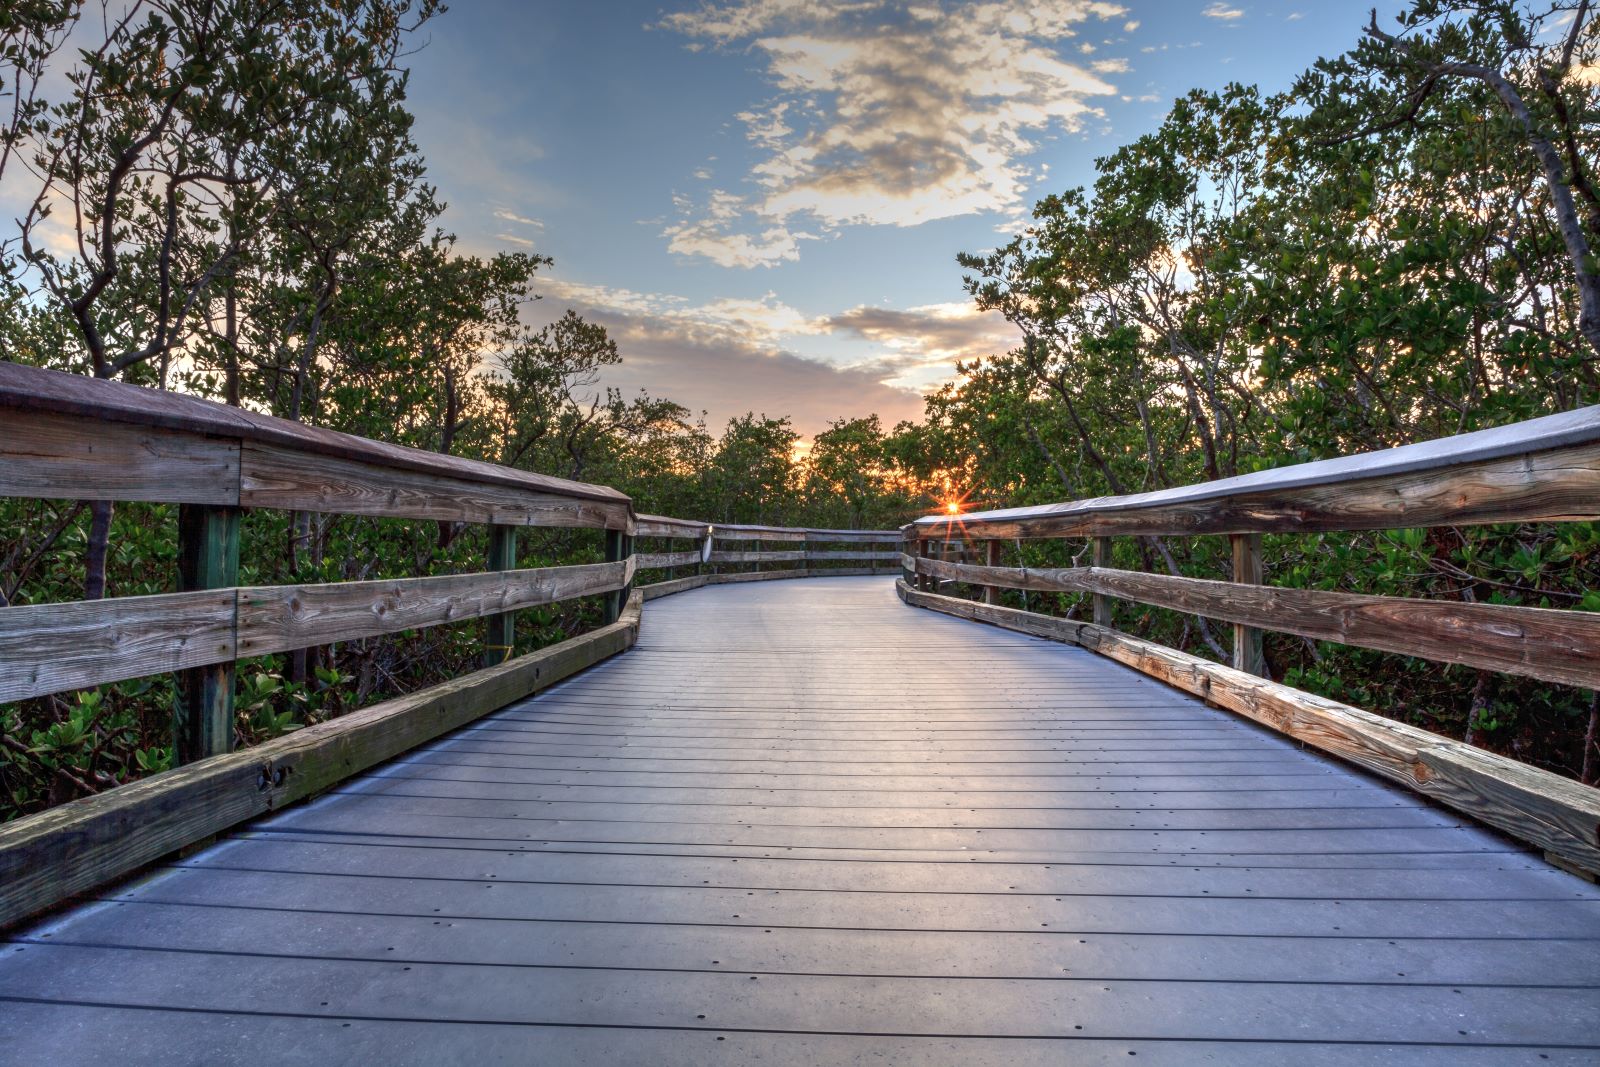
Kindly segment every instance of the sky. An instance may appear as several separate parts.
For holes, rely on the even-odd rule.
[[[1355,44],[1370,0],[985,0],[694,0],[667,4],[609,0],[458,0],[426,28],[410,64],[417,139],[447,208],[444,222],[468,252],[532,251],[553,257],[526,317],[544,323],[571,309],[609,329],[625,360],[604,382],[631,395],[641,388],[703,412],[714,433],[743,412],[788,416],[808,436],[839,418],[878,414],[887,425],[922,415],[922,395],[954,375],[954,362],[1013,348],[1018,335],[1002,318],[973,310],[954,257],[1005,243],[1042,195],[1093,182],[1093,160],[1158,127],[1173,99],[1192,88],[1219,89],[1234,80],[1280,90],[1317,58]]]

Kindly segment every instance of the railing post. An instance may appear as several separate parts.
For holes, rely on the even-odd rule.
[[[234,731],[234,665],[233,661],[183,670],[178,676],[174,712],[174,763],[182,764],[232,751]],[[178,587],[181,592],[237,586],[239,561],[239,509],[187,504],[179,506]]]
[[[1101,594],[1094,594],[1092,598],[1092,620],[1095,625],[1113,629],[1113,602],[1111,597]],[[1103,536],[1093,538],[1091,564],[1096,568],[1106,568],[1110,566],[1111,538]]]
[[[1001,542],[992,539],[985,542],[985,564],[990,567],[999,567],[1001,563]],[[985,585],[983,592],[984,603],[993,605],[998,603],[1000,591],[999,587],[991,585]]]
[[[1230,538],[1232,553],[1232,580],[1237,583],[1259,585],[1263,580],[1260,534],[1232,534]],[[1266,676],[1262,631],[1258,628],[1234,624],[1233,665],[1236,669],[1260,676]]]
[[[632,553],[632,538],[623,531],[607,529],[605,533],[605,562],[619,562],[627,559]],[[610,625],[618,620],[629,596],[629,586],[624,586],[605,595],[604,623]]]
[[[515,612],[507,611],[486,617],[484,666],[495,666],[512,658],[515,641]],[[516,569],[518,527],[492,523],[489,527],[489,540],[487,556],[487,571],[510,571]]]
[[[925,592],[937,592],[936,579],[933,575],[918,571],[918,578],[917,587]],[[917,544],[918,548],[917,553],[917,558],[931,558],[933,550],[931,541],[924,539],[919,536]]]

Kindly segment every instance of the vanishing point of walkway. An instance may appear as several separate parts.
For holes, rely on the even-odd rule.
[[[9,1064],[845,1064],[1594,1064],[1600,1061],[1600,892],[1487,831],[1088,652],[904,607],[885,578],[835,578],[712,587],[650,603],[637,648],[541,694],[0,944],[0,1061]]]

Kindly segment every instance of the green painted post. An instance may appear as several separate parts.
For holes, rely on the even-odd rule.
[[[500,664],[511,658],[514,653],[515,637],[515,611],[508,611],[487,616],[484,663],[486,667]],[[487,565],[488,571],[510,571],[516,569],[518,526],[490,524]]]
[[[623,531],[605,530],[605,562],[617,562],[625,560],[632,554],[632,538]],[[625,605],[631,588],[625,586],[606,595],[605,603],[604,622],[608,625],[618,620]]]
[[[234,689],[235,667],[232,661],[184,670],[178,674],[175,698],[173,727],[175,762],[181,764],[232,751],[234,731]],[[239,509],[186,504],[179,507],[179,591],[192,591],[235,587],[238,582],[239,552]]]

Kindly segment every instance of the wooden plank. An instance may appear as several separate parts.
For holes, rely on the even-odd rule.
[[[713,576],[701,574],[688,576],[672,580],[643,585],[638,588],[643,596],[643,600],[647,602],[661,597],[702,587],[710,583]]]
[[[917,561],[918,571],[940,577],[1035,590],[1094,592],[1274,631],[1591,688],[1600,685],[1600,613],[1501,605],[1402,598],[1241,584],[1098,568],[1028,569],[992,569],[925,560]]]
[[[806,560],[819,562],[861,560],[872,561],[893,561],[898,560],[900,554],[896,551],[881,550],[863,551],[814,551],[808,550],[805,554]]]
[[[1499,427],[1383,450],[1267,470],[1160,491],[969,514],[954,520],[946,515],[928,515],[917,520],[919,530],[955,530],[957,523],[971,536],[1023,537],[1096,536],[1100,534],[1265,533],[1272,531],[1377,530],[1448,523],[1557,522],[1597,517],[1600,482],[1600,409],[1599,405]]]
[[[370,462],[307,453],[247,442],[242,449],[240,502],[249,507],[524,526],[624,529],[629,519],[627,501],[595,500],[501,484],[487,484],[454,476],[392,469]]]
[[[0,607],[0,703],[233,660],[235,656],[234,618],[236,590],[228,589],[54,604]]]
[[[1232,582],[1241,584],[1261,585],[1263,581],[1263,569],[1261,555],[1261,536],[1257,534],[1236,534],[1230,536],[1232,561]],[[1263,643],[1263,631],[1258,628],[1236,623],[1233,629],[1233,667],[1248,673],[1267,677]]]
[[[718,541],[760,541],[803,542],[807,540],[807,533],[803,529],[731,524],[718,524],[713,527],[713,532]]]
[[[182,764],[231,751],[234,738],[234,665],[231,659],[182,671],[177,681],[173,721],[175,763]],[[185,591],[232,589],[238,581],[240,512],[237,508],[182,505],[179,518],[179,589]]]
[[[718,574],[710,576],[712,584],[735,584],[755,581],[776,580],[807,577],[810,573],[803,569],[787,569],[774,571]]]
[[[25,409],[4,412],[5,433],[0,434],[0,497],[88,500],[143,501],[221,505],[237,505],[240,461],[238,443],[158,428],[112,423],[90,423],[79,417]]]
[[[847,531],[806,529],[805,533],[807,542],[828,543],[870,543],[899,545],[903,537],[898,530],[877,530]]]
[[[1340,531],[1514,522],[1583,521],[1600,518],[1600,444],[1584,444],[1439,468],[1409,469],[1320,483],[1300,484],[1313,475],[1293,467],[1279,470],[1297,473],[1280,487],[1259,489],[1267,481],[1252,475],[1152,494],[1101,498],[1035,508],[975,513],[960,520],[968,536],[1014,538]],[[939,529],[950,521],[939,515],[918,520],[924,529]],[[1373,462],[1374,472],[1393,465]]]
[[[711,526],[703,522],[652,515],[636,515],[636,536],[700,540],[707,536]]]
[[[478,618],[485,615],[622,589],[632,577],[632,560],[608,563],[396,580],[243,588],[239,590],[238,658]]]
[[[628,497],[613,489],[366,439],[207,401],[191,396],[0,361],[0,409],[53,413],[75,417],[97,427],[109,423],[124,423],[285,449],[293,453],[347,459],[392,470],[461,479],[473,484],[506,486],[528,492],[607,502],[628,507]]]
[[[76,895],[82,894],[185,846],[265,812],[279,809],[631,647],[638,634],[637,603],[616,623],[485,670],[320,724],[246,750],[206,759],[0,826],[0,929]]]
[[[749,563],[802,561],[807,558],[807,553],[802,550],[783,551],[773,550],[738,551],[717,549],[711,553],[711,563]]]
[[[701,552],[698,548],[674,552],[646,553],[635,553],[634,558],[638,569],[642,570],[693,565],[701,562]]]
[[[919,592],[900,582],[897,591],[907,603],[1040,636],[1082,645],[1268,727],[1418,791],[1495,828],[1552,853],[1588,872],[1600,872],[1600,790],[1380,716],[1103,627]]]

